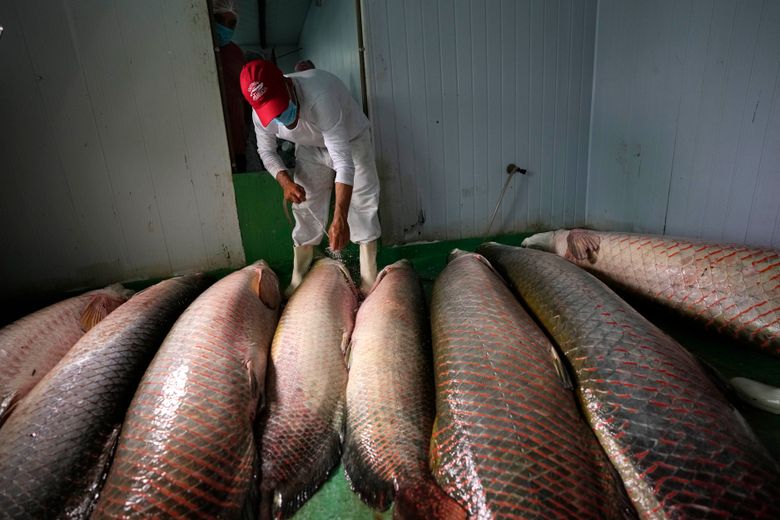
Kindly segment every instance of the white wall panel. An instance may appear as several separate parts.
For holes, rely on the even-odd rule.
[[[5,298],[47,293],[129,279],[168,276],[174,273],[242,265],[244,260],[238,225],[206,3],[177,1],[105,2],[99,0],[27,2],[6,0],[0,1],[0,24],[5,28],[0,44],[0,119],[2,126],[0,154],[3,253],[0,266]]]
[[[598,227],[694,236],[717,240],[778,246],[778,198],[780,194],[780,117],[777,106],[780,95],[780,3],[773,0],[645,1],[603,0],[599,3],[588,204],[588,223]]]
[[[392,242],[483,236],[506,177],[505,166],[511,162],[529,169],[529,175],[514,177],[490,234],[584,223],[585,210],[588,140],[596,11],[596,0],[488,0],[482,3],[465,0],[364,0],[364,31],[366,39],[370,115],[373,123],[382,188],[381,215],[385,240]]]
[[[341,79],[358,102],[362,103],[357,27],[356,5],[354,0],[327,0],[317,5],[317,1],[311,3],[301,32],[299,46],[301,50],[299,54],[300,59],[311,59],[316,67],[329,71]]]

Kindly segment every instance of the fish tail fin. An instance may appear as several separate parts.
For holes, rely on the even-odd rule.
[[[374,509],[384,512],[389,506],[393,499],[394,491],[392,483],[383,478],[369,465],[357,446],[348,438],[345,444],[342,461],[344,466],[346,479],[352,490],[358,494],[363,501]]]
[[[466,510],[454,499],[445,493],[432,478],[426,478],[425,480],[400,488],[396,495],[393,515],[393,519],[416,520],[440,519],[445,520],[464,520],[468,517]]]
[[[291,518],[329,477],[333,469],[338,463],[341,457],[341,443],[340,432],[334,431],[326,442],[321,446],[318,454],[294,475],[278,483],[262,481],[261,486],[262,497],[261,502],[261,514],[264,505],[263,501],[270,503],[273,518]]]

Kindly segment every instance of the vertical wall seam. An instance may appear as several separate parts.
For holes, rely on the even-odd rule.
[[[759,17],[759,25],[756,34],[751,61],[750,71],[748,75],[748,80],[746,86],[743,107],[741,113],[737,144],[735,155],[731,171],[728,194],[733,194],[734,182],[736,168],[742,146],[745,112],[747,108],[749,95],[753,79],[753,72],[761,34],[761,30],[764,20],[764,13],[766,5],[766,0],[762,4],[761,14]],[[723,213],[721,222],[724,223],[729,219],[733,204],[733,198],[729,196],[726,203],[726,209]],[[723,239],[723,224],[720,227],[721,231],[720,238]]]

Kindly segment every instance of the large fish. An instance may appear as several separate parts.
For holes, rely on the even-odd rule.
[[[437,417],[431,448],[435,475],[442,487],[468,510],[472,518],[629,518],[635,515],[618,478],[593,434],[578,411],[568,378],[554,347],[481,255],[461,254],[451,260],[434,282],[431,306]]]
[[[364,501],[376,509],[385,510],[396,496],[395,516],[449,519],[466,516],[460,507],[441,490],[433,479],[428,466],[429,445],[435,411],[430,348],[430,329],[422,287],[410,263],[403,260],[386,267],[379,275],[372,290],[358,311],[350,345],[349,374],[346,397],[347,414],[343,461],[349,481]]]
[[[189,306],[172,328],[143,378],[125,418],[116,454],[96,507],[94,518],[218,518],[239,516],[254,482],[253,465],[256,456],[252,426],[261,396],[268,351],[279,313],[280,297],[277,276],[261,261],[230,274],[218,281]]]
[[[285,307],[273,340],[267,380],[267,407],[260,423],[262,463],[261,489],[263,513],[268,514],[270,508],[276,517],[290,517],[324,481],[339,458],[344,415],[347,372],[344,355],[353,328],[357,302],[357,293],[344,266],[335,260],[323,259],[316,262]]]
[[[690,317],[719,332],[728,335],[771,355],[780,356],[780,250],[723,244],[653,235],[605,232],[576,229],[553,231],[534,235],[524,240],[523,245],[555,253],[588,270],[618,290],[622,290],[667,307],[684,316]]]
[[[87,518],[107,467],[119,428],[137,385],[165,335],[184,308],[205,286],[201,276],[189,276],[163,281],[137,294],[83,336],[60,361],[21,402],[0,431],[0,516],[7,518]]]
[[[132,292],[119,285],[113,285],[102,289],[92,291],[59,302],[20,319],[0,329],[0,424],[2,424],[17,402],[28,393],[86,332],[125,301]]]
[[[557,256],[544,252],[485,243],[478,249],[505,275],[561,348],[574,369],[580,399],[589,421],[605,450],[620,473],[635,507],[644,518],[730,517],[739,518],[780,518],[780,468],[757,439],[741,416],[714,385],[690,353],[637,312],[595,277]]]

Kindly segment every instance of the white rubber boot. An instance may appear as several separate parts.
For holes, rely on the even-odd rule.
[[[370,291],[377,277],[377,265],[376,261],[377,247],[377,240],[360,244],[360,267],[361,285],[360,289],[364,297]]]
[[[290,284],[285,291],[285,297],[288,298],[294,293],[302,281],[304,276],[308,271],[311,265],[313,259],[314,249],[313,245],[302,246],[294,247],[294,252],[293,271]]]

